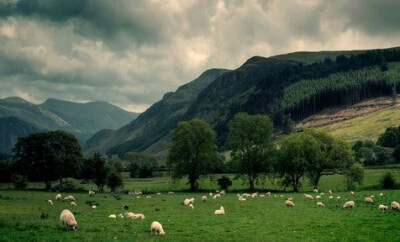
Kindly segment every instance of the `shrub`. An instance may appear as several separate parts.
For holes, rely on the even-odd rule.
[[[218,186],[222,189],[227,190],[232,184],[232,180],[231,182],[230,178],[223,176],[217,180],[218,182]]]
[[[59,190],[76,190],[83,189],[83,188],[76,179],[72,178],[65,178],[61,181],[63,181],[63,189],[60,189],[60,188],[58,184],[54,189]]]
[[[27,181],[26,177],[18,174],[13,174],[11,177],[11,181],[13,184],[16,190],[17,189],[25,189],[27,186]]]
[[[111,192],[115,192],[117,188],[122,186],[123,184],[123,178],[120,173],[116,172],[112,172],[108,175],[107,180],[107,185],[111,190]]]
[[[383,189],[393,189],[395,186],[395,180],[392,174],[393,173],[388,172],[386,173],[381,177],[380,181],[380,185],[381,185]]]

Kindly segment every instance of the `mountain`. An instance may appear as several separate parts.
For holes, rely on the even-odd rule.
[[[187,109],[197,97],[198,93],[208,86],[215,78],[228,71],[223,69],[211,69],[203,73],[196,79],[189,83],[179,87],[175,92],[166,93],[162,99],[153,105],[143,113],[136,119],[127,125],[115,131],[102,131],[96,134],[86,142],[86,153],[100,152],[101,153],[116,153],[123,154],[127,151],[134,150],[144,150],[167,135],[169,131],[176,127],[177,122],[181,120]]]
[[[356,103],[371,98],[392,95],[400,90],[400,47],[381,50],[336,51],[310,52],[298,52],[266,58],[258,56],[250,58],[241,66],[235,70],[222,72],[212,76],[202,88],[179,108],[180,102],[174,102],[171,106],[168,100],[179,100],[180,92],[184,90],[183,86],[174,93],[167,93],[161,101],[155,104],[134,121],[118,130],[94,136],[89,141],[87,147],[89,152],[96,152],[121,155],[130,150],[143,151],[163,157],[166,153],[168,142],[168,132],[175,127],[178,121],[200,118],[209,123],[217,132],[219,147],[223,149],[227,132],[227,122],[238,112],[246,112],[250,114],[264,114],[271,117],[277,130],[287,131],[292,125],[326,108]]]
[[[127,124],[136,118],[139,115],[136,113],[128,112],[118,107],[107,102],[100,101],[84,103],[78,103],[54,99],[49,99],[38,106],[44,109],[50,111],[65,120],[72,128],[74,133],[86,140],[96,132],[102,129],[117,129]]]
[[[41,131],[39,128],[16,117],[0,117],[0,153],[9,153],[16,141],[18,137],[28,135],[32,133]]]

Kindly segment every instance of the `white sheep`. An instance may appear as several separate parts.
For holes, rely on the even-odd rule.
[[[327,193],[332,194],[332,191],[330,190],[327,191],[329,192]]]
[[[147,199],[151,199],[151,196],[149,195],[146,196]]]
[[[380,211],[382,211],[383,212],[387,210],[387,206],[380,204],[382,205],[378,205],[380,206],[378,207]]]
[[[320,208],[325,206],[324,205],[322,202],[317,202],[317,206]]]
[[[194,205],[192,204],[187,205],[192,209],[194,209]]]
[[[304,194],[305,198],[305,199],[312,200],[313,198],[313,196],[308,194]]]
[[[207,196],[202,196],[202,201],[205,202],[207,201]]]
[[[186,205],[186,206],[190,204],[194,203],[194,198],[188,199],[190,198],[186,198],[184,201],[184,205]]]
[[[246,198],[244,198],[241,196],[238,197],[239,201],[246,201]]]
[[[94,196],[95,194],[95,192],[90,190],[88,192],[89,196]]]
[[[135,214],[131,212],[126,212],[125,215],[127,218],[133,218],[131,219],[135,218]]]
[[[316,189],[313,189],[314,194],[315,193],[318,193],[318,189],[314,188]]]
[[[349,201],[345,202],[345,204],[343,206],[343,208],[347,209],[348,208],[354,208],[354,201]]]
[[[260,197],[262,197],[262,198],[266,196],[263,194],[261,194]]]
[[[168,194],[169,195],[174,195],[174,192],[173,191],[169,191]]]
[[[322,192],[319,194],[322,196],[326,195]]]
[[[259,195],[256,193],[252,193],[251,196],[253,198],[255,198]]]
[[[337,196],[336,199],[341,199],[341,197],[339,196]]]
[[[72,205],[70,206],[76,206],[78,205],[74,202],[69,203]]]
[[[154,231],[155,234],[164,235],[165,233],[162,226],[159,222],[155,221],[153,223],[152,221],[151,228],[151,233],[153,233]]]
[[[321,196],[317,195],[316,198],[317,199],[321,199]]]
[[[119,213],[118,218],[123,218],[124,217],[121,213],[120,215]]]
[[[391,206],[392,210],[399,210],[400,206],[400,204],[398,202],[394,201],[391,203]]]
[[[288,200],[286,200],[285,203],[286,206],[290,207],[294,207],[295,205],[292,201]]]
[[[109,214],[109,218],[115,219],[116,217],[116,215],[115,214],[111,214],[110,216]]]
[[[333,199],[333,196],[329,196],[329,199]]]
[[[60,221],[62,225],[66,225],[68,228],[72,228],[74,230],[78,229],[77,228],[77,223],[75,218],[71,211],[67,209],[66,209],[62,211],[60,215]]]
[[[65,201],[67,200],[73,202],[71,201],[75,202],[76,201],[74,197],[75,196],[69,195],[68,196],[64,198],[64,202]]]
[[[271,196],[271,192],[267,192],[266,194],[267,196]]]
[[[157,195],[161,195],[160,191],[159,193],[158,191]]]
[[[61,194],[57,194],[55,197],[55,200],[61,200],[62,195]]]
[[[221,195],[225,195],[226,193],[224,190],[220,191],[219,195],[220,194]]]
[[[365,197],[364,201],[368,204],[372,204],[373,203],[373,199],[370,197]]]
[[[354,191],[350,191],[350,195],[354,195]]]
[[[383,193],[380,193],[379,196],[383,196]]]
[[[212,191],[211,193],[210,191],[209,196],[212,197],[213,195]]]
[[[292,201],[293,199],[293,197],[289,197],[288,199],[287,197],[287,200]]]
[[[225,214],[225,211],[223,206],[221,206],[220,209],[216,210],[215,210],[214,214],[217,215],[221,215]]]
[[[145,215],[143,214],[135,214],[133,218],[136,219],[145,219]]]
[[[52,200],[49,200],[47,201],[50,206],[54,205],[53,204]]]
[[[214,194],[213,199],[219,199],[221,196],[219,193],[215,195]]]
[[[97,206],[96,205],[92,205],[91,208],[93,209],[97,209]]]

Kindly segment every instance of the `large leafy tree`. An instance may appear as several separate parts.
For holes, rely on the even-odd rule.
[[[15,162],[14,167],[17,173],[25,174],[32,180],[45,181],[46,189],[50,189],[50,181],[59,180],[60,184],[60,189],[62,189],[62,179],[69,176],[73,177],[78,175],[81,162],[83,156],[80,145],[74,135],[64,131],[52,131],[50,132],[46,132],[34,133],[28,136],[18,138],[17,142],[14,147],[15,157],[14,156]]]
[[[207,174],[211,172],[214,164],[218,158],[216,148],[216,134],[208,124],[199,119],[192,119],[194,120],[179,122],[178,127],[171,131],[171,146],[167,158],[167,164],[172,171],[172,177],[177,178],[181,178],[186,175],[188,176],[188,182],[192,191],[196,190],[198,186],[198,182],[197,181],[201,175]]]
[[[93,181],[96,185],[98,189],[98,191],[103,192],[104,190],[104,186],[106,185],[107,181],[108,174],[110,173],[110,168],[106,166],[106,159],[98,154],[96,153],[91,157],[87,158],[83,166],[83,176],[85,179]]]
[[[237,113],[228,125],[229,130],[227,140],[228,146],[232,149],[231,154],[233,162],[236,166],[237,173],[247,176],[250,190],[254,190],[254,185],[259,173],[266,172],[269,167],[268,160],[269,162],[269,154],[272,141],[273,128],[273,124],[270,118],[264,115],[254,115],[252,116],[246,113]]]
[[[146,154],[142,152],[129,152],[125,153],[125,159],[130,163],[129,167],[130,171],[130,176],[133,177],[138,177],[142,178],[151,177],[153,176],[153,171],[157,166],[157,162],[155,158]]]

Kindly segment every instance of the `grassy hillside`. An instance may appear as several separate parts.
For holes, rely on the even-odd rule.
[[[379,135],[383,133],[387,127],[400,125],[400,105],[397,105],[389,107],[367,115],[355,118],[337,123],[321,127],[323,129],[336,136],[340,136],[345,138],[348,142],[354,142],[358,140],[371,140],[375,141],[378,139]]]

